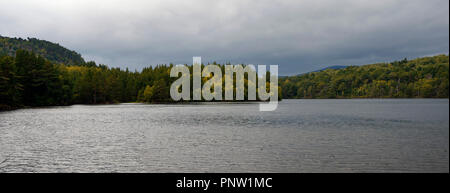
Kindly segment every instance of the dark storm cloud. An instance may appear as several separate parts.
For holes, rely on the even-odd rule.
[[[192,56],[202,56],[204,61],[215,61],[236,63],[267,64],[280,64],[280,74],[294,74],[314,70],[331,65],[352,65],[395,60],[406,57],[411,58],[442,53],[449,54],[449,0],[354,0],[266,1],[262,0],[182,1],[63,1],[18,1],[0,1],[0,35],[18,37],[35,37],[52,41],[79,52],[88,60],[92,60],[112,66],[127,67],[131,69],[139,69],[150,64],[171,63],[191,63]]]

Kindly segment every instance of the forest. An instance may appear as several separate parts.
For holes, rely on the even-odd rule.
[[[172,101],[169,90],[171,84],[178,77],[170,77],[170,70],[174,65],[161,65],[145,67],[141,72],[117,68],[110,68],[105,65],[98,65],[94,62],[83,62],[76,65],[69,65],[53,62],[42,56],[31,51],[19,49],[14,56],[4,55],[0,57],[0,110],[6,110],[24,107],[81,104],[99,104],[129,102],[166,103]],[[432,57],[427,57],[411,60],[407,60],[359,66],[351,66],[340,69],[330,69],[288,77],[279,78],[279,99],[312,98],[448,98],[449,76],[449,58],[446,54]],[[244,76],[246,88],[249,83],[248,76]],[[203,77],[202,82],[208,81],[209,77]],[[224,73],[224,65],[213,63],[219,65]],[[266,83],[268,89],[268,79]]]
[[[409,61],[406,59],[389,63],[382,63],[359,66],[351,66],[341,69],[328,69],[323,71],[304,74],[299,76],[295,76],[280,78],[279,83],[283,91],[283,98],[304,98],[308,99],[315,98],[449,98],[449,56],[445,55],[439,55],[437,56],[420,58]]]
[[[77,65],[68,65],[53,63],[41,56],[25,50],[17,50],[15,57],[9,56],[2,56],[0,59],[0,109],[6,110],[23,107],[40,106],[68,105],[73,104],[99,104],[129,102],[166,103],[173,102],[170,96],[170,85],[179,77],[170,77],[170,70],[174,65],[164,65],[150,66],[145,68],[140,72],[136,71],[132,72],[127,69],[123,70],[119,68],[110,68],[105,65],[98,65],[94,62],[88,62]],[[212,77],[205,77],[201,79],[202,84]],[[249,82],[246,74],[244,78],[246,88]],[[224,66],[214,62],[213,65],[219,65],[224,73]],[[269,77],[266,83],[269,90]],[[247,91],[245,91],[245,99],[247,100]],[[281,88],[277,91],[281,92]]]

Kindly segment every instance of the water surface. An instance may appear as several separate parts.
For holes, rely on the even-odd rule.
[[[24,109],[0,113],[0,163],[0,172],[449,172],[449,99],[353,99],[351,100],[283,100],[275,112],[259,112],[257,104],[227,103],[168,105],[122,104],[116,105],[79,105],[59,107]]]

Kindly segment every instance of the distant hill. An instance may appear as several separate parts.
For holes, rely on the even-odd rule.
[[[350,66],[337,65],[333,65],[335,66],[331,66],[327,67],[317,70],[309,72],[298,74],[293,76],[301,76],[309,73],[318,72],[324,71],[330,69],[336,70],[341,69],[343,69],[348,67]],[[279,76],[279,78],[285,78],[289,76],[287,76]]]
[[[331,66],[318,70],[312,72],[319,72],[324,71],[330,69],[334,69],[334,70],[346,68],[349,66],[335,65],[333,66]]]
[[[62,63],[68,65],[80,65],[85,63],[84,59],[82,58],[80,54],[74,51],[67,49],[62,46],[58,44],[47,41],[34,38],[23,39],[21,38],[12,38],[0,36],[0,56],[5,55],[14,56],[17,50],[21,49],[33,52],[43,57],[52,62],[58,63]]]

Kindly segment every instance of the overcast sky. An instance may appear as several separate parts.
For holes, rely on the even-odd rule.
[[[278,0],[157,0],[138,1],[128,0],[105,0],[101,1],[83,0],[0,0],[0,35],[11,37],[34,37],[58,43],[69,49],[79,52],[87,60],[91,60],[114,67],[127,67],[140,70],[145,66],[164,63],[192,63],[192,56],[202,56],[204,62],[212,61],[253,64],[278,64],[280,75],[291,75],[315,70],[332,65],[354,65],[397,60],[405,57],[413,58],[449,52],[449,0]]]

